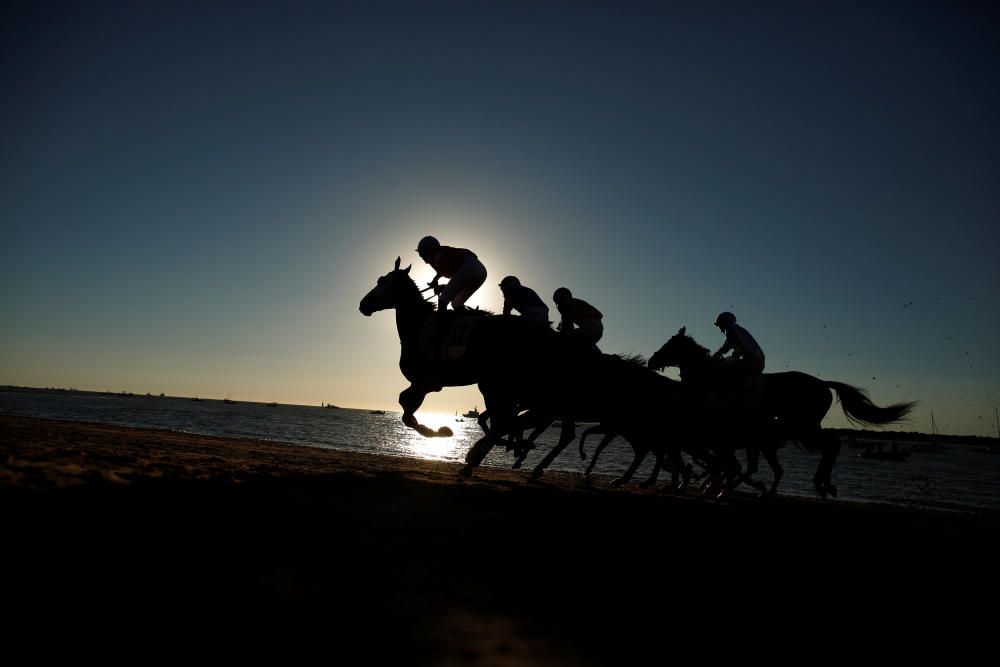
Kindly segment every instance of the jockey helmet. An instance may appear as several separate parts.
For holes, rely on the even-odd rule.
[[[553,301],[558,304],[567,299],[572,298],[572,294],[568,288],[564,287],[560,287],[554,292],[553,297]]]
[[[515,288],[522,286],[518,278],[514,276],[507,276],[499,283],[499,287],[503,290]]]
[[[736,318],[734,314],[728,311],[724,311],[718,315],[715,321],[715,325],[723,329],[736,323]]]
[[[417,252],[422,255],[431,250],[438,248],[440,245],[439,241],[434,236],[425,236],[418,242]]]

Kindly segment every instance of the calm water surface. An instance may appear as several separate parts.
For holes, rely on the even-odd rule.
[[[164,397],[0,391],[0,413],[66,420],[75,420],[221,436],[243,437],[319,447],[398,456],[460,462],[481,433],[476,422],[447,415],[417,413],[422,422],[433,428],[446,425],[455,431],[451,438],[425,438],[402,425],[399,413],[371,414],[365,410],[246,403]],[[842,499],[963,511],[983,509],[1000,510],[1000,453],[979,447],[944,445],[927,452],[913,449],[904,463],[859,458],[860,450],[844,446],[832,476]],[[820,456],[789,444],[778,453],[786,472],[778,491],[787,495],[815,496],[811,481]],[[623,472],[632,459],[632,450],[625,441],[618,439],[605,449],[595,472],[615,476]],[[550,469],[582,474],[588,462],[579,459],[576,441],[554,463]],[[525,475],[557,441],[558,429],[551,429],[538,439],[539,447],[530,453],[525,465]],[[497,447],[483,465],[509,467],[512,457]],[[635,483],[649,475],[652,464],[651,456],[636,473]],[[769,483],[771,479],[769,468],[763,460],[757,478]],[[592,453],[600,438],[593,437],[587,441],[587,452]],[[912,443],[901,443],[902,448],[910,448]]]

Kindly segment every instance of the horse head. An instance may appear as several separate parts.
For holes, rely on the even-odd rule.
[[[695,342],[693,338],[686,334],[686,326],[682,328],[648,359],[648,367],[657,371],[667,367],[679,367],[707,357],[708,351]]]
[[[400,270],[400,257],[396,258],[393,271],[379,278],[375,287],[361,300],[359,308],[361,313],[366,316],[370,316],[377,311],[396,308],[407,301],[423,301],[415,284],[409,276],[410,266]]]

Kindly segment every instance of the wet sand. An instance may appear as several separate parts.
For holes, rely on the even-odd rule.
[[[997,514],[948,514],[903,508],[792,498],[762,501],[745,494],[720,502],[690,492],[679,497],[641,489],[607,490],[604,478],[588,488],[575,475],[547,474],[542,484],[529,484],[525,472],[482,468],[474,479],[462,480],[453,464],[376,456],[265,442],[88,424],[0,416],[0,508],[3,518],[4,603],[13,637],[76,637],[58,646],[80,648],[88,638],[100,646],[143,645],[141,658],[168,653],[262,656],[266,650],[292,660],[307,653],[337,664],[546,665],[632,664],[688,651],[711,661],[760,644],[772,658],[802,640],[827,658],[863,639],[921,654],[948,641],[961,653],[989,634],[991,612],[979,613],[969,600],[992,601],[997,593]]]

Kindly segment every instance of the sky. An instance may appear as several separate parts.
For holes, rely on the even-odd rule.
[[[769,371],[798,370],[867,388],[876,402],[921,401],[904,430],[929,431],[932,416],[943,433],[995,436],[1000,392],[1000,49],[998,12],[987,3],[937,2],[307,2],[6,2],[0,5],[0,384],[194,396],[393,410],[406,382],[398,368],[399,345],[391,312],[362,317],[357,304],[399,255],[421,285],[434,275],[413,249],[424,234],[478,253],[490,276],[469,304],[500,311],[499,279],[514,274],[548,301],[563,285],[604,312],[603,351],[650,355],[682,326],[703,346],[716,350],[723,338],[712,324],[718,312],[730,309],[763,346]],[[430,395],[421,412],[453,414],[483,403],[477,389],[467,386]],[[847,425],[836,405],[825,424]]]

